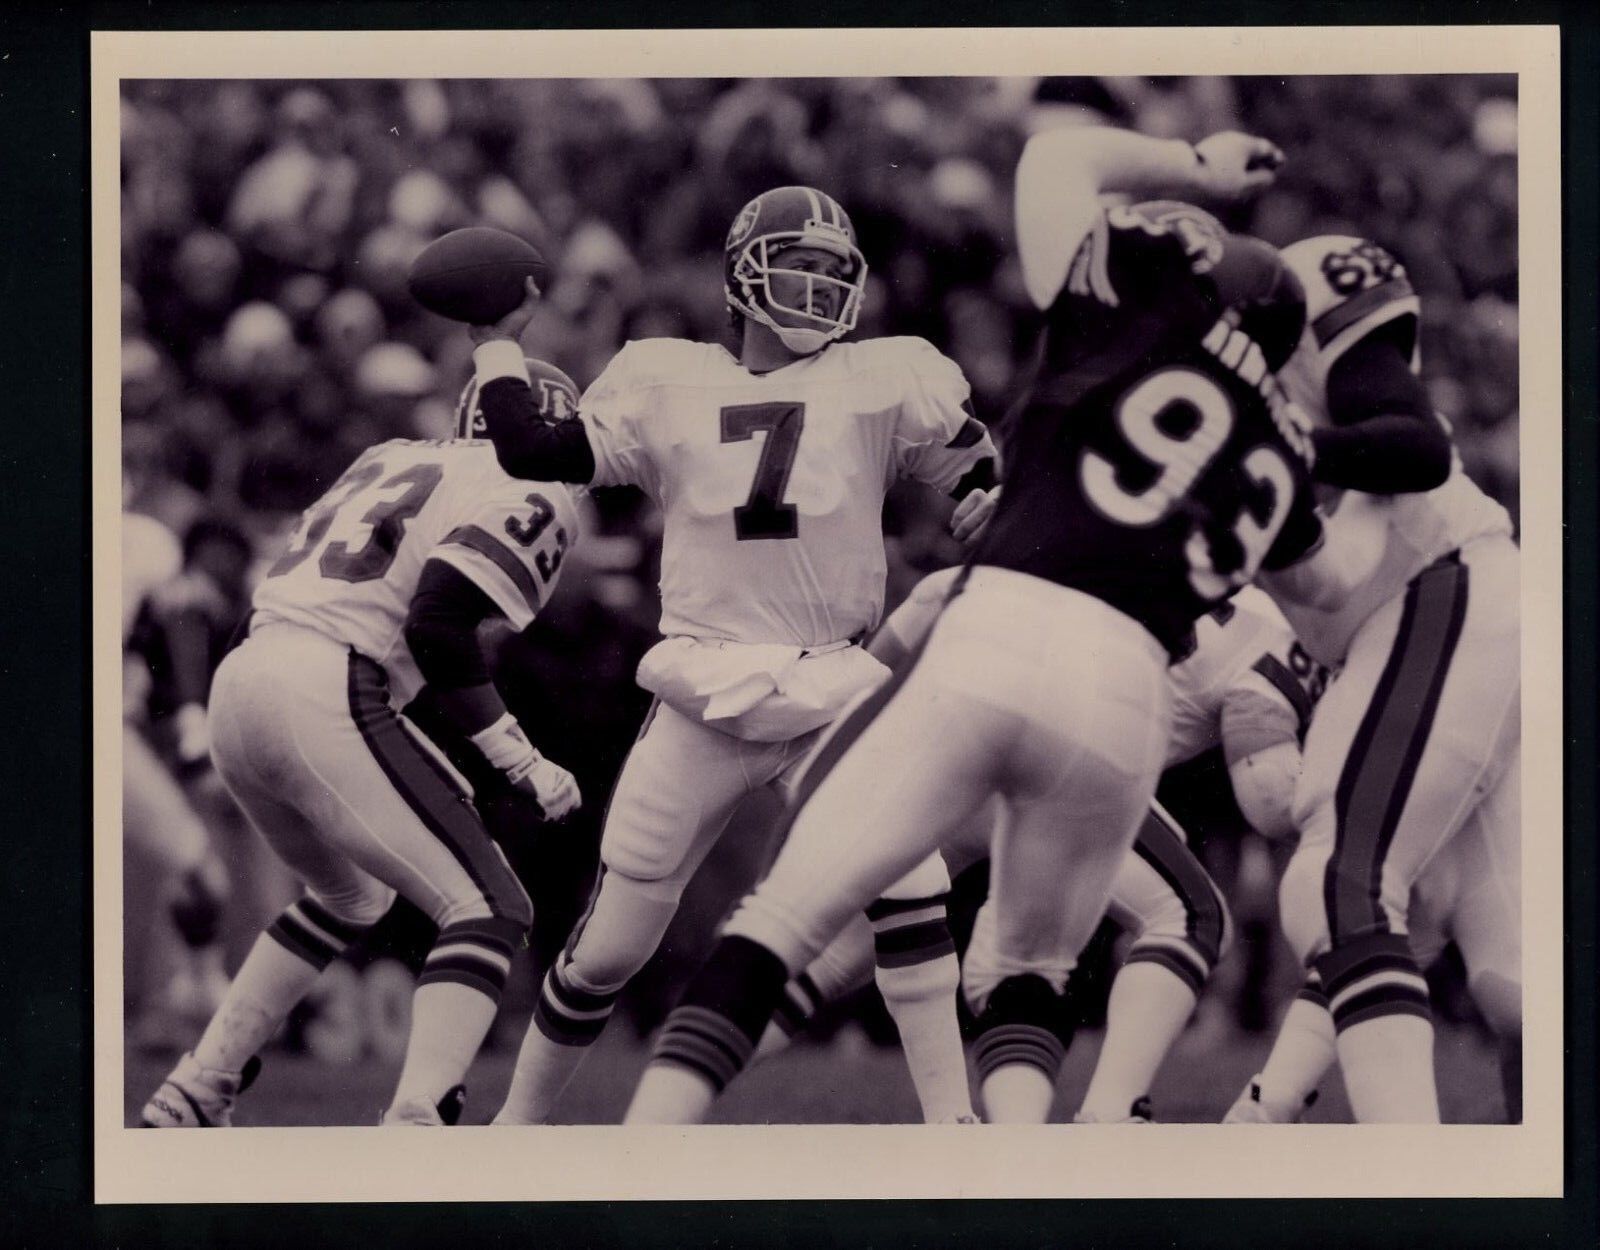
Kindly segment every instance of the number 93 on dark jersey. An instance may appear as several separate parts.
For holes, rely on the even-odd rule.
[[[1175,655],[1184,651],[1195,619],[1265,569],[1283,568],[1306,555],[1322,537],[1312,495],[1303,432],[1294,422],[1262,348],[1223,304],[1215,281],[1178,236],[1133,214],[1113,212],[1099,217],[1074,259],[1062,292],[1043,314],[1036,371],[1006,446],[1009,468],[999,509],[974,559],[1013,569],[1091,594],[1139,621]],[[1278,306],[1255,305],[1242,323],[1260,334],[1264,317],[1295,322],[1273,325],[1273,340],[1294,342],[1305,314],[1297,292]]]

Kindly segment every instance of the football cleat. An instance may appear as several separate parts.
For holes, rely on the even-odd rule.
[[[260,1070],[261,1063],[258,1057],[252,1057],[238,1073],[202,1067],[191,1053],[185,1053],[146,1104],[141,1114],[141,1126],[147,1128],[189,1128],[230,1127],[232,1110],[237,1097],[251,1086]]]
[[[1308,1094],[1300,1108],[1292,1114],[1284,1115],[1276,1114],[1273,1108],[1263,1101],[1258,1075],[1251,1080],[1224,1117],[1222,1123],[1268,1124],[1273,1123],[1295,1123],[1300,1121],[1305,1111],[1315,1103],[1318,1095],[1315,1090]]]
[[[1141,1096],[1132,1103],[1127,1115],[1119,1118],[1101,1119],[1084,1115],[1080,1113],[1074,1116],[1073,1123],[1078,1124],[1111,1123],[1132,1124],[1149,1124],[1154,1122],[1151,1101],[1148,1096]]]
[[[465,1087],[459,1084],[451,1088],[436,1104],[425,1098],[410,1099],[389,1108],[382,1116],[379,1124],[384,1127],[405,1126],[436,1127],[454,1126],[458,1123],[465,1104]]]

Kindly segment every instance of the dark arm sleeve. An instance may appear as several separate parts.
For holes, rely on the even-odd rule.
[[[1452,453],[1448,435],[1434,413],[1422,383],[1413,373],[1397,342],[1379,330],[1345,351],[1330,369],[1326,388],[1328,412],[1334,426],[1315,430],[1316,479],[1332,485],[1381,495],[1433,490],[1448,478]]]
[[[501,467],[510,475],[523,479],[587,484],[593,479],[596,464],[581,418],[551,424],[540,415],[531,387],[519,379],[502,377],[490,381],[480,389],[478,400],[487,436],[493,444]]]
[[[478,641],[477,628],[482,621],[499,614],[499,609],[472,581],[442,561],[431,560],[426,563],[404,625],[404,639],[439,708],[463,734],[473,734],[499,720],[507,711],[494,687]]]
[[[1284,569],[1308,557],[1321,545],[1324,535],[1322,516],[1316,507],[1314,490],[1303,470],[1297,470],[1295,496],[1284,524],[1262,561],[1262,568],[1269,572]]]
[[[1238,312],[1240,328],[1260,346],[1271,369],[1279,369],[1291,356],[1299,342],[1305,324],[1306,306],[1304,290],[1298,279],[1284,263],[1276,249],[1258,239],[1229,234],[1224,241],[1222,257],[1210,272],[1223,306]]]

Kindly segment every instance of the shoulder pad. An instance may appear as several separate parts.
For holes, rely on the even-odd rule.
[[[1392,254],[1369,240],[1353,236],[1320,236],[1299,241],[1280,250],[1284,261],[1300,281],[1306,293],[1307,321],[1326,365],[1373,329],[1403,316],[1419,317],[1421,308],[1404,267]]]
[[[643,387],[693,379],[710,365],[718,355],[728,359],[727,352],[718,345],[698,343],[689,340],[668,338],[653,338],[626,342],[585,393],[626,387]]]

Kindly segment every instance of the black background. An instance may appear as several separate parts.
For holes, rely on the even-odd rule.
[[[1596,1246],[1596,1006],[1596,686],[1597,318],[1600,26],[1590,3],[1095,3],[1006,0],[985,5],[811,0],[807,4],[592,1],[577,3],[167,3],[10,6],[0,25],[0,509],[0,758],[4,779],[0,840],[6,889],[0,908],[0,1153],[0,1245],[9,1247],[339,1245],[362,1239],[373,1246],[1001,1246],[1147,1247]],[[329,1206],[164,1208],[92,1206],[91,1116],[89,595],[89,274],[88,32],[93,29],[611,28],[663,26],[1051,25],[1542,22],[1562,24],[1566,593],[1567,1198],[1563,1201],[988,1202]]]

